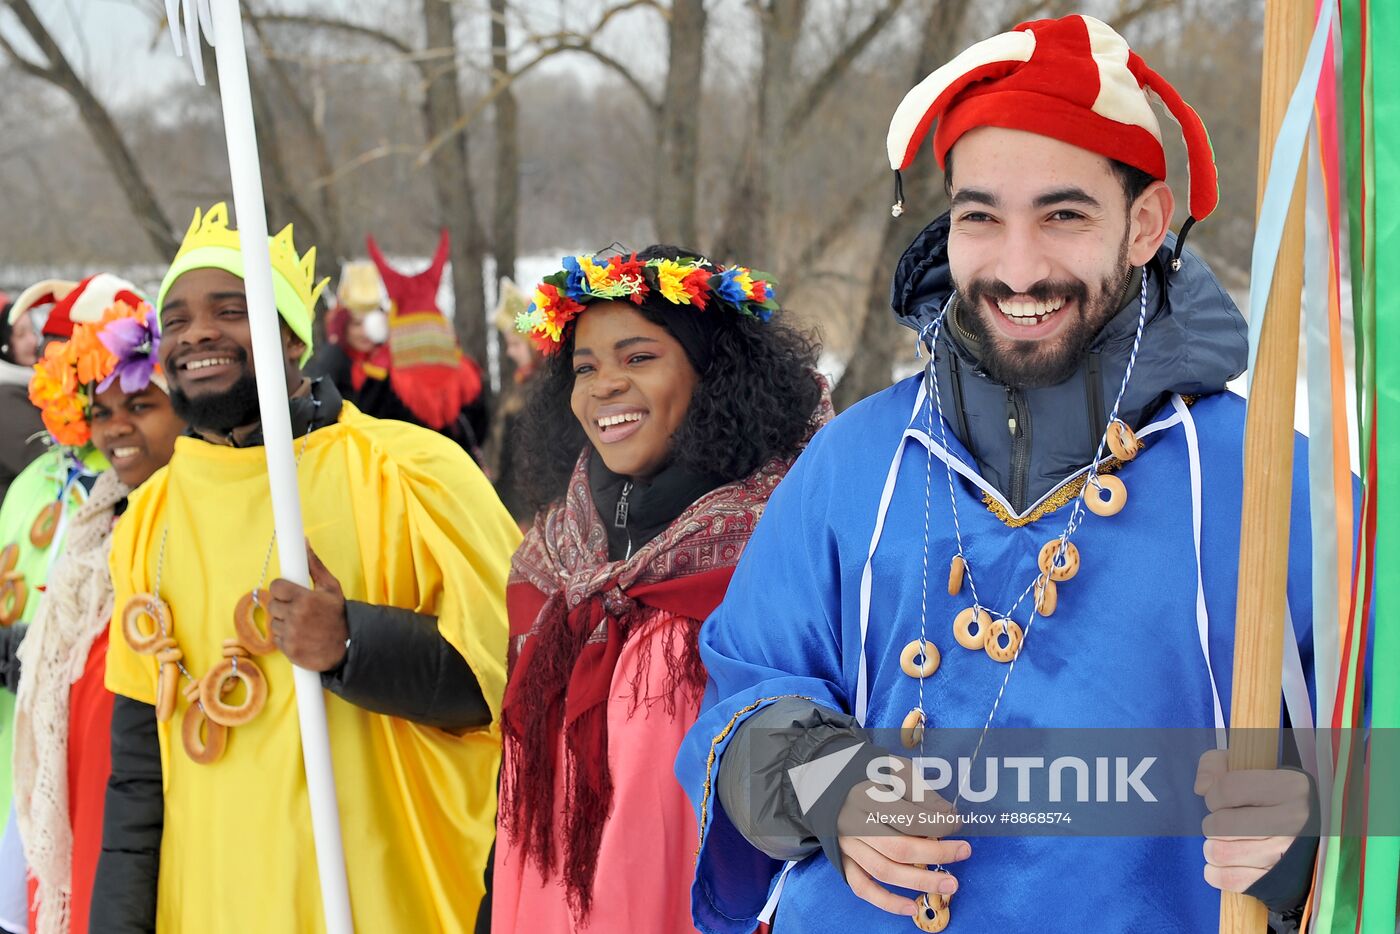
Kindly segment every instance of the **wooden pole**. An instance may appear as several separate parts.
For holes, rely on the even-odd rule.
[[[1232,770],[1276,768],[1286,604],[1287,567],[1293,473],[1294,419],[1303,269],[1306,160],[1305,151],[1286,224],[1251,383],[1245,440],[1244,481],[1230,727],[1229,765]],[[1267,0],[1264,28],[1258,191],[1261,205],[1275,142],[1290,98],[1303,67],[1314,19],[1313,0]],[[1266,934],[1267,910],[1260,901],[1240,894],[1222,893],[1220,924],[1221,934]]]

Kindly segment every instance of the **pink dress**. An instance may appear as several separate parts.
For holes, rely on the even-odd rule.
[[[659,610],[623,646],[612,678],[608,706],[609,765],[614,786],[612,807],[599,845],[592,912],[580,925],[568,908],[562,878],[544,878],[534,863],[525,864],[505,833],[498,834],[493,883],[492,934],[587,932],[598,934],[682,934],[695,930],[691,922],[690,895],[697,844],[697,826],[685,792],[673,776],[673,764],[685,733],[697,718],[699,697],[678,698],[673,717],[662,702],[633,706],[632,685],[640,667],[646,664],[642,684],[663,685],[667,674],[663,645],[684,646],[684,638],[663,639],[666,630],[688,622]],[[562,827],[563,769],[556,773],[556,828]],[[559,762],[564,760],[564,739],[559,737]],[[649,639],[651,652],[640,651]]]

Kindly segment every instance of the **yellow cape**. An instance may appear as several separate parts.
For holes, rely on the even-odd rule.
[[[326,703],[354,920],[358,931],[471,931],[483,893],[483,874],[494,833],[507,632],[504,592],[509,559],[521,536],[486,479],[459,447],[437,434],[398,422],[375,420],[346,404],[338,423],[310,434],[299,468],[304,525],[309,542],[351,599],[437,615],[439,631],[470,663],[493,714],[492,725],[460,736],[368,712],[327,693]],[[158,930],[216,934],[324,931],[290,663],[279,652],[257,659],[269,686],[267,706],[253,722],[230,730],[224,757],[210,765],[194,764],[184,750],[179,727],[189,704],[181,695],[174,718],[159,729],[166,796],[158,894]],[[106,682],[113,692],[153,704],[157,669],[153,657],[134,654],[121,634],[120,613],[130,596],[154,589],[162,535],[168,527],[159,592],[171,608],[173,632],[192,674],[198,678],[220,659],[222,642],[234,635],[232,609],[257,584],[272,535],[272,515],[262,447],[235,449],[182,437],[170,464],[135,492],[113,536],[111,561],[116,600]],[[280,574],[274,551],[266,581]]]

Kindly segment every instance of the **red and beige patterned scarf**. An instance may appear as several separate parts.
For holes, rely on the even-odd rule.
[[[563,500],[538,517],[513,559],[507,594],[511,627],[510,675],[504,702],[503,728],[506,739],[501,792],[501,825],[514,843],[548,875],[557,858],[553,824],[558,737],[565,736],[564,880],[571,908],[582,918],[590,909],[597,852],[613,796],[608,766],[607,701],[621,650],[638,624],[656,610],[686,619],[683,649],[667,652],[667,679],[655,694],[642,684],[633,684],[633,705],[660,700],[672,714],[682,692],[702,693],[706,677],[696,644],[701,623],[721,602],[734,568],[771,495],[795,458],[774,458],[749,476],[706,493],[629,559],[609,562],[606,530],[594,504],[587,476],[588,450],[576,464]],[[812,423],[812,432],[830,419],[831,405],[825,395]]]

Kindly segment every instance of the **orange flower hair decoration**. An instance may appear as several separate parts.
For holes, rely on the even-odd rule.
[[[43,358],[35,365],[28,389],[29,400],[39,409],[46,429],[58,444],[79,448],[90,440],[89,412],[96,394],[120,378],[122,390],[135,393],[153,381],[163,386],[156,355],[159,345],[159,332],[155,312],[144,301],[135,307],[118,300],[97,323],[76,325],[69,341],[51,343],[46,347]],[[134,379],[136,373],[144,374],[144,379]]]

